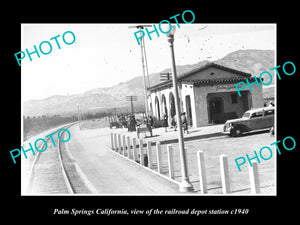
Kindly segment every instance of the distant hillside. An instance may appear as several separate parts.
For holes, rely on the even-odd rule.
[[[91,111],[96,109],[101,110],[105,110],[111,108],[129,107],[129,103],[125,101],[125,96],[131,95],[135,95],[138,97],[138,101],[134,103],[135,107],[143,107],[144,102],[143,79],[141,75],[132,79],[107,88],[98,88],[87,91],[85,93],[73,95],[56,95],[40,100],[30,100],[23,103],[24,108],[23,111],[25,116],[32,116],[60,114],[60,115],[77,113],[77,104],[79,104],[83,109]],[[260,73],[267,70],[268,72],[274,65],[274,50],[238,50],[227,55],[221,59],[213,62],[222,65],[246,72],[250,73],[255,76],[259,76]],[[176,67],[178,75],[185,73],[191,70],[204,65],[210,61],[205,60],[191,65],[181,65]],[[158,73],[149,74],[150,84],[152,86],[160,82]],[[166,72],[170,72],[169,67],[159,73]],[[268,82],[267,78],[264,82]]]
[[[238,50],[227,55],[221,59],[216,61],[215,62],[215,63],[229,67],[235,69],[245,72],[251,73],[253,77],[254,76],[259,76],[261,72],[265,71],[269,71],[270,72],[270,69],[274,67],[274,51],[272,50]],[[269,76],[265,75],[263,76],[265,84],[269,82]],[[274,77],[274,72],[271,72],[271,73]],[[273,81],[271,85],[274,84],[274,78]]]

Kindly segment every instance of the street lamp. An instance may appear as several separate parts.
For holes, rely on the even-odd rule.
[[[179,142],[180,158],[181,164],[182,180],[179,186],[180,192],[189,192],[193,191],[193,187],[189,180],[188,173],[186,157],[184,146],[184,141],[183,136],[182,125],[180,108],[180,104],[178,92],[177,80],[177,76],[175,62],[174,50],[173,45],[174,39],[174,35],[176,28],[175,26],[172,26],[172,30],[167,34],[167,40],[168,40],[171,52],[172,73],[173,77],[172,82],[173,80],[173,86],[175,98],[175,107],[177,119],[178,127],[178,138]]]

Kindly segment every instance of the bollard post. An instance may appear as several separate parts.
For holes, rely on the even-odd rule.
[[[259,194],[260,192],[259,173],[258,175],[258,162],[254,161],[256,162],[252,162],[252,168],[249,163],[248,166],[249,174],[251,189],[252,194]]]
[[[118,134],[114,133],[114,143],[115,151],[118,152],[117,145],[117,135]]]
[[[121,153],[121,134],[118,134],[118,152]]]
[[[136,163],[137,159],[136,144],[136,138],[134,138],[132,139],[133,151],[133,161],[135,161]]]
[[[152,154],[151,141],[148,140],[147,143],[147,148],[148,162],[148,168],[150,168],[151,170],[152,166]]]
[[[168,144],[170,145],[167,145],[168,160],[169,174],[169,178],[174,179],[175,177],[174,171],[174,167],[173,152],[172,145]]]
[[[125,135],[122,135],[122,139],[123,151],[123,156],[125,156],[125,152],[126,144],[125,139]]]
[[[228,163],[228,159],[226,155],[222,154],[221,156],[220,154],[220,162],[221,176],[222,184],[223,194],[229,194],[230,192],[230,187],[229,174]]]
[[[144,165],[144,159],[143,144],[143,139],[139,139],[139,143],[140,157],[140,164],[143,165]]]
[[[114,144],[113,137],[113,133],[111,133],[111,149],[114,150]]]
[[[201,192],[202,194],[206,194],[207,192],[207,186],[206,173],[205,169],[204,152],[202,151],[198,151],[197,154],[198,168],[199,174],[200,186]]]
[[[127,155],[128,153],[127,157],[130,159],[130,153],[131,147],[130,140],[130,136],[127,136]]]
[[[162,159],[161,146],[160,142],[157,142],[156,145],[157,156],[157,160],[158,172],[161,173],[162,173]]]

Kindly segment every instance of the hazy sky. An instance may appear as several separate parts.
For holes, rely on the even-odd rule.
[[[96,88],[112,86],[142,74],[141,57],[141,50],[134,36],[135,29],[129,29],[128,26],[138,24],[22,24],[21,50],[25,52],[26,47],[30,52],[34,51],[33,44],[38,48],[41,42],[48,41],[52,44],[52,52],[47,55],[40,54],[40,58],[35,54],[31,55],[33,61],[30,61],[27,55],[22,61],[21,71],[22,79],[22,101],[45,98],[54,95],[78,94]],[[177,65],[193,64],[206,59],[213,61],[224,56],[229,53],[241,49],[255,49],[276,50],[276,25],[272,24],[183,24],[175,31],[175,59]],[[149,73],[158,72],[170,66],[170,50],[165,35],[161,33],[159,38],[154,32],[150,41],[146,34],[145,39]],[[67,46],[61,39],[62,34],[67,31],[72,31],[76,37],[75,43]],[[61,49],[57,48],[55,41],[49,39],[57,35],[61,35],[58,39]],[[47,52],[47,44],[43,44],[43,49]]]

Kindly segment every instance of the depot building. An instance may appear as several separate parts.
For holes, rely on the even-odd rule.
[[[234,84],[247,80],[251,83],[256,81],[250,74],[227,67],[213,63],[209,63],[205,65],[178,76],[179,95],[181,106],[181,111],[186,113],[188,124],[193,127],[208,126],[206,125],[223,123],[227,120],[241,117],[244,112],[252,108],[264,107],[262,88],[258,88],[257,84],[251,85],[252,91],[251,93],[248,85],[241,92],[241,96],[239,96]],[[169,125],[172,117],[176,114],[175,109],[175,102],[174,98],[172,81],[171,79],[148,88],[149,93],[147,100],[151,114],[159,120],[163,119],[164,114],[168,115]]]

